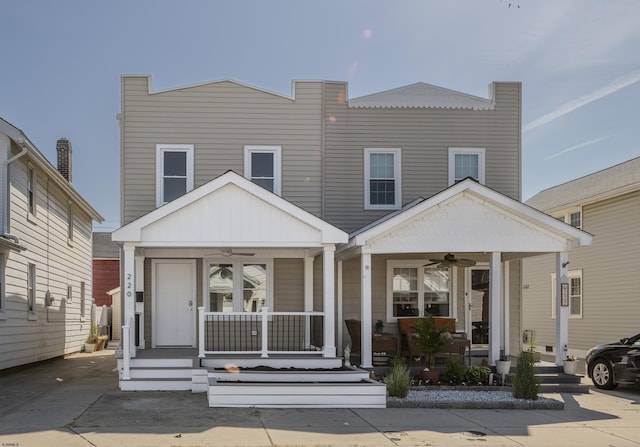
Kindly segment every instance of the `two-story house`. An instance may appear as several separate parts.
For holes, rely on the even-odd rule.
[[[350,343],[343,321],[354,317],[361,321],[362,367],[371,367],[371,321],[384,320],[387,331],[394,331],[399,318],[429,314],[455,318],[457,329],[471,334],[476,348],[485,350],[490,362],[520,347],[521,320],[520,259],[541,253],[558,253],[560,270],[570,248],[591,243],[589,235],[521,203],[521,83],[492,82],[487,99],[420,83],[351,100],[346,82],[296,81],[290,97],[227,80],[162,91],[152,91],[150,76],[123,76],[121,114],[121,226],[112,238],[122,244],[124,317],[122,389],[135,389],[129,362],[148,351],[179,347],[196,349],[202,366],[213,357],[236,363],[253,356],[253,364],[295,366],[340,366],[343,347]]]
[[[567,223],[595,235],[594,245],[576,249],[571,255],[568,274],[569,291],[567,305],[569,313],[569,354],[584,357],[591,347],[634,335],[639,331],[638,324],[640,313],[638,306],[639,294],[635,283],[638,277],[640,258],[640,232],[637,227],[640,216],[640,157],[544,190],[530,198],[526,203]],[[563,352],[562,345],[559,350],[554,336],[555,330],[556,276],[551,255],[526,259],[523,269],[523,328],[529,339],[534,340],[544,351],[552,353]]]
[[[66,138],[57,141],[57,169],[52,166],[24,133],[5,120],[0,120],[0,369],[22,365],[80,351],[91,328],[92,309],[91,240],[93,219],[100,222],[104,219],[72,186],[72,146]]]

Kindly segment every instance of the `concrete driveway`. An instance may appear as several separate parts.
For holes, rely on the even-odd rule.
[[[640,390],[631,388],[607,392],[594,391],[585,395],[548,395],[565,402],[565,410],[457,410],[396,408],[380,409],[209,409],[205,395],[182,392],[122,392],[118,390],[113,350],[89,354],[75,354],[66,358],[44,362],[22,370],[0,373],[0,447],[60,446],[331,446],[478,446],[640,446]]]

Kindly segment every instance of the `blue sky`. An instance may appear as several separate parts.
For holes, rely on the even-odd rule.
[[[356,97],[422,81],[486,98],[491,81],[521,81],[523,85],[523,200],[546,188],[640,156],[640,130],[638,108],[640,101],[640,2],[636,0],[449,0],[445,1],[415,0],[254,0],[206,1],[126,0],[94,1],[80,0],[3,0],[0,4],[0,40],[3,46],[0,68],[0,116],[25,132],[50,161],[55,164],[55,141],[65,136],[73,143],[73,185],[107,220],[95,229],[112,230],[119,226],[119,130],[115,118],[120,106],[120,75],[125,74],[152,74],[154,90],[229,78],[288,95],[293,79],[321,79],[349,81],[349,97]]]

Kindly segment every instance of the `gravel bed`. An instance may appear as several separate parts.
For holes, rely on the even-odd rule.
[[[387,407],[404,408],[433,408],[466,409],[535,409],[558,410],[564,409],[564,403],[553,399],[540,397],[536,400],[517,399],[513,397],[512,392],[499,390],[494,391],[460,390],[414,390],[409,391],[407,398],[387,397]]]

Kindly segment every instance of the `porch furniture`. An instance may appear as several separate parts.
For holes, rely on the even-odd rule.
[[[381,334],[372,334],[372,353],[378,353],[385,352],[389,359],[400,354],[400,339],[396,334],[383,333]],[[360,362],[361,360],[361,321],[356,319],[347,319],[345,323],[351,339],[351,355],[357,357]]]
[[[436,326],[440,328],[447,326],[451,335],[451,343],[445,347],[438,356],[459,356],[461,361],[465,362],[465,356],[467,364],[471,364],[471,342],[467,337],[466,332],[457,332],[455,328],[455,318],[435,317]],[[402,355],[407,357],[414,358],[422,356],[422,353],[418,341],[416,330],[416,325],[421,318],[398,318],[398,327],[402,337]]]

